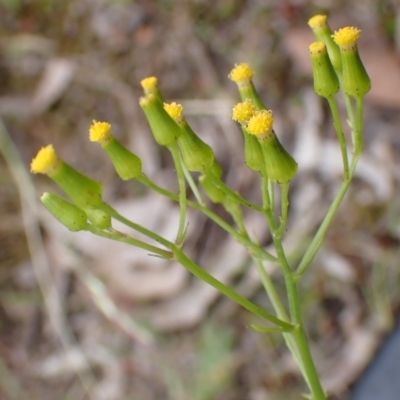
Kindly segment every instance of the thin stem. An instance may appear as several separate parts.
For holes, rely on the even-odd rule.
[[[342,182],[342,183],[336,196],[318,230],[302,259],[296,271],[295,275],[297,280],[301,278],[311,263],[322,243],[326,232],[342,201],[346,193],[352,179],[360,156],[362,151],[362,141],[363,119],[363,98],[356,98],[356,118],[354,151],[349,172],[349,179]]]
[[[280,197],[281,205],[280,220],[280,224],[276,232],[276,237],[281,238],[282,237],[286,227],[287,221],[287,217],[289,202],[288,200],[289,182],[285,183],[280,184]]]
[[[262,207],[256,205],[244,199],[237,193],[232,190],[224,183],[218,178],[213,175],[211,171],[207,176],[211,179],[211,180],[219,189],[223,191],[230,197],[234,200],[235,200],[239,203],[247,207],[258,211],[263,212],[263,211]]]
[[[186,215],[187,207],[186,186],[184,174],[182,166],[181,156],[180,155],[178,146],[175,141],[172,145],[168,146],[168,150],[169,149],[173,158],[174,163],[178,180],[179,188],[180,217],[178,230],[177,234],[176,241],[175,241],[178,246],[182,246],[186,232]]]
[[[215,288],[226,296],[254,314],[271,322],[287,331],[293,330],[293,325],[278,318],[269,313],[243,297],[233,290],[209,274],[195,263],[183,253],[181,249],[174,245],[174,250],[171,249],[174,253],[176,260],[194,275]]]
[[[352,180],[347,180],[342,183],[340,188],[336,196],[319,228],[311,243],[303,257],[296,271],[296,279],[300,279],[303,275],[307,269],[314,258],[320,247],[324,239],[325,234],[342,201],[351,181]],[[355,166],[353,163],[350,169],[351,176]]]
[[[354,157],[358,156],[362,153],[363,142],[362,138],[363,134],[363,97],[360,97],[356,98],[356,126],[355,131],[356,129],[355,138],[355,144]]]
[[[252,259],[255,264],[261,279],[262,284],[271,302],[278,317],[285,321],[289,321],[289,318],[283,305],[277,293],[270,277],[266,271],[261,260],[252,254],[251,256]],[[234,208],[226,209],[231,215],[243,236],[250,240],[246,227],[244,223],[242,214],[238,206],[236,211]]]
[[[194,181],[192,176],[183,163],[182,161],[182,166],[185,178],[189,185],[198,203],[204,206],[206,204],[205,203],[201,195],[195,182]]]
[[[127,219],[121,215],[109,205],[103,204],[101,209],[117,220],[160,243],[170,250],[174,255],[174,259],[187,269],[187,270],[200,279],[209,284],[226,296],[239,304],[254,314],[271,322],[283,328],[288,331],[294,327],[291,324],[280,319],[267,312],[248,300],[244,298],[232,289],[221,282],[208,273],[202,268],[195,263],[183,253],[179,246],[167,240],[161,236]]]
[[[268,186],[269,200],[271,205],[274,205],[275,203],[274,188],[274,184],[269,178],[268,181]]]
[[[133,238],[123,233],[114,230],[112,231],[105,231],[101,229],[97,228],[90,224],[86,230],[96,235],[116,241],[123,242],[142,249],[146,250],[163,258],[169,260],[173,258],[173,254],[169,251],[164,250],[139,240]]]
[[[187,205],[202,212],[206,215],[218,225],[223,229],[230,234],[233,239],[250,250],[252,254],[256,255],[261,258],[272,262],[276,262],[277,258],[271,254],[267,252],[249,240],[243,235],[238,232],[231,226],[220,217],[205,206],[188,200]],[[146,176],[143,174],[138,180],[143,184],[148,187],[152,190],[158,193],[175,201],[178,201],[179,199],[177,195],[157,185],[153,182]]]
[[[129,220],[121,215],[114,209],[106,203],[102,203],[104,204],[99,208],[109,215],[113,218],[119,221],[127,226],[148,237],[159,243],[170,250],[171,242],[161,236],[150,230],[134,222]]]
[[[342,128],[338,111],[336,101],[333,95],[327,98],[330,107],[333,120],[333,124],[336,131],[340,146],[342,155],[343,166],[344,170],[344,179],[346,182],[349,178],[349,164],[348,159],[346,142],[344,134]]]
[[[354,148],[355,142],[355,120],[354,116],[353,107],[351,103],[351,99],[349,95],[347,95],[343,90],[341,91],[345,104],[345,106],[351,131],[352,143]],[[341,74],[338,75],[339,79],[340,87],[343,87],[342,82],[342,78]]]
[[[288,299],[291,322],[295,325],[295,329],[290,333],[296,348],[296,351],[292,353],[297,361],[300,359],[299,367],[304,375],[306,381],[312,394],[314,400],[325,400],[326,397],[321,385],[311,354],[303,326],[300,309],[300,303],[297,289],[297,285],[289,265],[282,245],[281,238],[277,233],[279,228],[276,225],[271,207],[266,207],[264,211],[266,217],[268,221],[272,236],[273,241],[282,270],[285,282]],[[263,198],[264,204],[269,202],[268,184],[265,177],[262,178]],[[292,346],[288,347],[293,351]]]

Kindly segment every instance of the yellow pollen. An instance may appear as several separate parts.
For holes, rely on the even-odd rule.
[[[250,99],[246,99],[245,101],[237,104],[233,107],[232,114],[232,119],[242,124],[248,122],[257,110],[253,103]]]
[[[169,116],[177,122],[181,121],[183,117],[183,109],[184,109],[182,105],[174,102],[173,102],[169,104],[168,103],[164,103],[164,107],[165,111],[169,114]]]
[[[245,63],[240,63],[242,64],[235,65],[235,67],[233,68],[228,76],[231,80],[237,83],[238,82],[246,80],[250,80],[254,74],[254,72],[251,68],[249,64]]]
[[[263,110],[257,112],[252,116],[247,125],[247,130],[249,134],[256,135],[262,135],[268,133],[272,129],[273,121],[273,116],[272,111],[268,110]]]
[[[327,15],[323,15],[319,14],[320,15],[316,15],[309,19],[308,24],[309,25],[311,29],[319,29],[323,28],[327,26]]]
[[[101,142],[99,143],[106,141],[110,136],[111,125],[109,123],[105,122],[100,122],[93,120],[93,122],[89,130],[89,133],[90,141],[95,142]]]
[[[332,37],[335,42],[340,48],[345,49],[352,47],[355,45],[360,35],[361,31],[361,30],[355,27],[346,27],[341,29],[340,29],[333,34]]]
[[[31,163],[31,172],[37,174],[37,173],[48,174],[54,171],[61,161],[60,160],[55,152],[53,145],[48,145],[48,146],[41,148],[36,156]]]
[[[326,53],[326,47],[324,43],[322,42],[313,42],[309,47],[309,48],[311,55],[316,56],[320,55],[318,54],[322,54]]]
[[[141,82],[140,81],[142,87],[146,93],[152,91],[157,87],[158,83],[158,81],[156,77],[152,76],[144,78]]]

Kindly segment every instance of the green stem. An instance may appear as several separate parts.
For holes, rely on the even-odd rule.
[[[289,345],[295,359],[298,361],[297,355],[301,361],[298,365],[302,372],[312,394],[314,400],[327,400],[321,385],[310,351],[305,332],[303,327],[300,309],[300,303],[297,288],[297,284],[289,265],[282,245],[281,238],[277,233],[279,228],[276,225],[271,207],[266,207],[264,211],[271,231],[273,241],[282,270],[285,282],[288,299],[291,322],[295,325],[295,329],[289,333],[293,340],[296,349],[295,353]],[[263,198],[265,204],[269,202],[268,184],[265,177],[262,178]]]
[[[200,279],[209,284],[226,296],[239,304],[254,314],[275,324],[276,325],[281,327],[287,331],[291,330],[293,327],[290,323],[283,321],[264,310],[240,295],[232,289],[215,278],[195,263],[183,253],[179,246],[165,239],[161,236],[127,219],[121,215],[109,205],[105,204],[100,208],[116,220],[117,220],[158,242],[170,250],[174,254],[174,259],[187,269],[187,270]]]
[[[214,213],[205,206],[188,200],[187,205],[202,212],[212,220],[223,229],[230,234],[233,239],[247,248],[248,248],[251,253],[263,259],[273,262],[277,262],[277,258],[253,243],[244,236],[239,233],[220,217]],[[173,193],[168,191],[157,185],[153,182],[146,176],[143,173],[142,176],[138,178],[138,181],[152,190],[158,193],[175,201],[179,200],[178,196]]]
[[[363,97],[359,97],[357,98],[356,99],[356,129],[355,127],[356,132],[355,134],[354,157],[360,155],[362,151],[363,145]]]
[[[269,313],[243,297],[233,290],[209,274],[195,263],[183,253],[181,249],[173,245],[174,249],[171,248],[175,256],[176,260],[194,275],[215,288],[220,292],[243,307],[254,314],[271,322],[287,331],[291,331],[293,329],[293,325],[278,318]]]
[[[260,212],[263,212],[263,208],[252,203],[244,199],[237,193],[232,190],[224,183],[218,178],[211,173],[213,172],[209,172],[207,175],[211,180],[219,189],[223,191],[230,197],[234,200],[243,205],[249,208],[256,210]]]
[[[289,321],[289,318],[276,290],[274,286],[270,277],[266,271],[261,260],[252,254],[251,257],[255,264],[261,279],[262,284],[273,306],[275,311],[280,319],[287,321]],[[240,208],[235,209],[233,206],[226,210],[230,213],[235,222],[243,236],[250,240],[246,227],[244,223],[242,214]]]
[[[333,95],[327,98],[330,107],[333,120],[333,124],[336,131],[340,146],[342,155],[343,166],[344,170],[344,179],[346,182],[349,178],[349,164],[348,159],[346,142],[344,134],[342,128],[338,111],[336,101]]]
[[[177,175],[179,187],[179,193],[180,215],[179,226],[176,239],[175,241],[178,246],[182,246],[185,237],[186,231],[186,215],[187,207],[186,186],[184,174],[182,166],[181,158],[178,146],[176,142],[172,143],[174,144],[168,146],[168,150],[169,149],[173,158],[174,163]]]
[[[121,215],[114,209],[106,203],[102,203],[104,204],[99,208],[109,215],[113,218],[119,221],[127,226],[148,237],[159,243],[170,250],[171,242],[165,239],[161,236],[150,230],[134,222],[129,220]]]
[[[90,224],[86,230],[98,236],[125,243],[132,245],[136,247],[141,248],[159,256],[165,259],[171,260],[173,257],[173,253],[170,252],[151,245],[139,240],[133,238],[123,233],[114,230],[112,231],[105,231],[101,229],[97,228]]]
[[[201,195],[195,182],[194,181],[192,176],[183,163],[182,161],[182,163],[183,171],[186,179],[197,201],[200,205],[205,206],[205,203]]]
[[[360,156],[362,151],[363,112],[363,98],[356,98],[356,120],[354,140],[355,140],[354,147],[354,151],[349,172],[349,179],[343,181],[335,198],[311,243],[299,264],[295,274],[297,281],[301,278],[311,263],[322,243],[326,232],[342,201],[346,193],[352,179]]]
[[[343,90],[341,91],[344,101],[346,110],[351,131],[352,143],[354,147],[355,144],[355,120],[354,116],[353,107],[351,103],[351,99],[349,95],[347,95]],[[343,87],[342,82],[342,75],[340,74],[338,75],[340,86],[341,87]]]
[[[274,188],[274,184],[269,178],[268,181],[268,186],[269,200],[271,205],[274,205],[275,203]]]
[[[289,182],[285,183],[280,184],[281,193],[280,194],[281,205],[280,222],[279,228],[277,229],[276,234],[277,237],[280,238],[282,237],[287,223],[287,217],[289,202],[288,200]]]

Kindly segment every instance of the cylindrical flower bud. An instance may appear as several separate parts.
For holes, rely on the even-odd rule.
[[[76,231],[85,230],[88,226],[86,213],[84,211],[72,204],[55,194],[47,192],[45,192],[40,199],[42,203],[58,221],[71,231]]]
[[[340,52],[338,47],[332,38],[332,32],[327,22],[327,15],[316,15],[308,20],[308,24],[312,30],[317,40],[323,42],[327,48],[328,54],[332,64],[336,72],[340,73],[342,68]]]
[[[141,159],[126,148],[112,135],[110,123],[93,121],[93,123],[89,131],[90,140],[99,143],[108,155],[117,173],[121,179],[126,180],[136,179],[141,175],[142,169],[142,164]]]
[[[327,53],[326,47],[323,42],[314,42],[309,46],[312,65],[313,69],[314,85],[314,89],[317,94],[323,97],[327,98],[337,93],[339,89],[339,81]]]
[[[140,82],[143,89],[145,95],[152,94],[154,94],[162,105],[164,101],[158,86],[158,81],[156,77],[152,76],[144,78],[141,82]]]
[[[290,181],[297,172],[297,164],[293,158],[287,152],[281,144],[275,134],[272,128],[273,122],[273,116],[271,111],[263,110],[265,111],[260,111],[252,117],[247,125],[247,129],[248,133],[256,136],[261,146],[263,152],[264,158],[266,176],[273,182],[280,183],[286,183]]]
[[[205,172],[214,164],[214,154],[210,146],[202,141],[194,132],[188,124],[183,116],[183,106],[176,103],[166,104],[165,102],[164,107],[167,112],[181,128],[181,134],[178,139],[178,143],[182,157],[183,162],[188,171]]]
[[[102,187],[100,183],[82,174],[60,159],[57,156],[52,145],[48,145],[40,150],[35,158],[31,161],[31,173],[42,173],[47,175],[60,186],[61,189],[66,193],[76,206],[83,209],[90,207],[96,208],[102,204]]]
[[[251,68],[248,63],[242,63],[237,65],[233,68],[228,76],[228,78],[237,84],[241,99],[244,101],[247,99],[251,99],[258,111],[266,108],[260,99],[252,81],[252,79],[254,72]]]
[[[342,83],[344,92],[350,96],[355,98],[362,97],[371,89],[371,82],[358,53],[357,42],[361,32],[362,31],[354,27],[346,27],[337,31],[332,35],[333,39],[340,49],[342,64]]]
[[[261,173],[265,173],[265,168],[263,152],[257,139],[255,136],[251,135],[247,132],[245,127],[248,122],[251,118],[257,111],[257,110],[253,103],[250,99],[246,99],[244,102],[236,104],[233,108],[232,113],[232,119],[240,123],[241,124],[244,140],[244,156],[246,165],[250,169]]]
[[[181,133],[181,129],[165,110],[162,103],[160,102],[154,94],[149,94],[140,99],[139,103],[145,114],[151,128],[154,137],[157,143],[161,145],[166,146],[173,144],[177,140]]]

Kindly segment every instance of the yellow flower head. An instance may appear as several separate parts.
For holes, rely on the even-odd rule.
[[[313,42],[309,47],[310,52],[312,56],[318,56],[318,55],[326,53],[326,47],[324,43],[322,42]]]
[[[361,30],[355,27],[346,27],[341,29],[340,29],[333,34],[332,37],[336,44],[343,50],[345,50],[354,47],[354,46],[359,38],[361,31]]]
[[[49,145],[42,148],[38,153],[31,163],[31,172],[34,173],[51,174],[60,165],[61,161],[57,156],[54,149],[53,145]]]
[[[89,133],[90,141],[95,142],[99,142],[100,144],[106,142],[111,136],[111,126],[109,123],[105,122],[100,122],[93,120],[93,122],[89,130]]]
[[[242,124],[247,123],[257,110],[253,103],[250,99],[246,99],[245,101],[237,104],[233,107],[232,114],[232,119]]]
[[[246,128],[249,133],[253,135],[260,136],[267,134],[271,131],[273,123],[273,116],[272,111],[268,110],[262,110],[255,113],[251,118],[248,123]]]
[[[309,25],[311,29],[319,29],[323,28],[327,26],[327,15],[323,15],[319,14],[321,15],[316,15],[309,19],[308,24]]]
[[[164,103],[164,108],[171,118],[173,119],[178,123],[180,123],[183,119],[183,111],[184,107],[182,105],[175,102],[171,102],[173,103]]]
[[[235,67],[233,68],[228,76],[231,80],[237,83],[243,81],[250,80],[254,74],[254,72],[251,68],[249,64],[245,63],[240,63],[242,64],[235,65]]]
[[[144,79],[140,82],[143,89],[144,89],[145,93],[151,92],[155,89],[157,88],[158,82],[157,78],[153,76],[152,76],[144,78]]]

